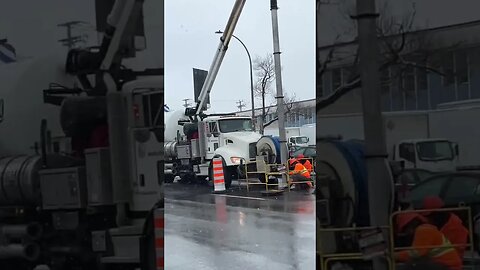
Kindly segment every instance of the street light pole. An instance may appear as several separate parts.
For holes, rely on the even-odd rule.
[[[249,51],[246,46],[237,36],[233,35],[232,35],[236,40],[240,42],[240,43],[244,48],[248,56],[249,61],[250,73],[250,79],[251,99],[251,104],[252,116],[252,120],[254,124],[254,128],[256,123],[255,118],[255,114],[254,97],[253,78],[253,69],[251,57]],[[217,34],[223,34],[223,31],[219,31],[221,30],[214,32]]]

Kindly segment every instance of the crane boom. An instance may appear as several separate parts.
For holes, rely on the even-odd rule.
[[[246,0],[236,0],[228,21],[222,36],[220,39],[220,42],[206,78],[199,96],[195,111],[195,116],[201,115],[205,109],[206,105],[207,98],[210,93],[222,62],[228,47],[230,41]]]

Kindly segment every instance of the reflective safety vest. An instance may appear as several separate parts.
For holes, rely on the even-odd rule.
[[[295,166],[293,171],[290,171],[290,174],[300,174],[305,177],[307,178],[311,178],[310,173],[300,162],[297,162]]]
[[[462,245],[460,246],[456,246],[455,248],[459,254],[460,258],[463,258],[466,248],[467,248],[469,232],[463,224],[461,219],[455,214],[451,213],[448,221],[440,230],[451,243],[457,245]]]
[[[309,160],[307,160],[309,159],[305,160],[304,164],[303,164],[308,171],[311,172],[313,171],[313,167]]]
[[[450,242],[435,226],[428,224],[422,224],[416,229],[412,245],[412,249],[401,251],[395,254],[398,261],[405,262],[415,258],[426,257],[439,264],[446,266],[450,269],[455,270],[462,270],[463,263],[456,250],[452,246]]]

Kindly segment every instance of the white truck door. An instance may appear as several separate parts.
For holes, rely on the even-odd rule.
[[[395,151],[396,155],[396,161],[403,161],[404,163],[404,168],[406,169],[417,168],[417,158],[414,144],[412,143],[410,143],[402,142],[398,144],[398,151]]]
[[[206,129],[207,129],[206,134],[207,138],[206,139],[207,144],[206,155],[206,159],[210,160],[211,159],[213,158],[215,150],[219,147],[219,135],[220,135],[219,131],[218,124],[215,120],[211,122],[207,122]]]

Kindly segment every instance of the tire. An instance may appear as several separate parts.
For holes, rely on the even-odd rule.
[[[165,175],[164,178],[164,183],[173,183],[174,181],[175,176],[173,175]]]
[[[276,188],[280,187],[278,185],[278,178],[273,179],[271,178],[270,178],[268,183],[269,185],[269,189],[272,188]],[[261,183],[265,183],[266,181],[265,175],[264,174],[260,174],[258,177],[258,178]],[[272,184],[274,185],[271,185]]]
[[[222,157],[223,167],[223,171],[225,184],[225,188],[228,189],[230,188],[232,180],[232,173],[230,170],[226,165],[225,161]],[[210,161],[209,168],[209,179],[213,184],[213,178],[214,180],[213,173],[213,158],[212,161]],[[219,156],[215,156],[214,158],[222,158]]]

